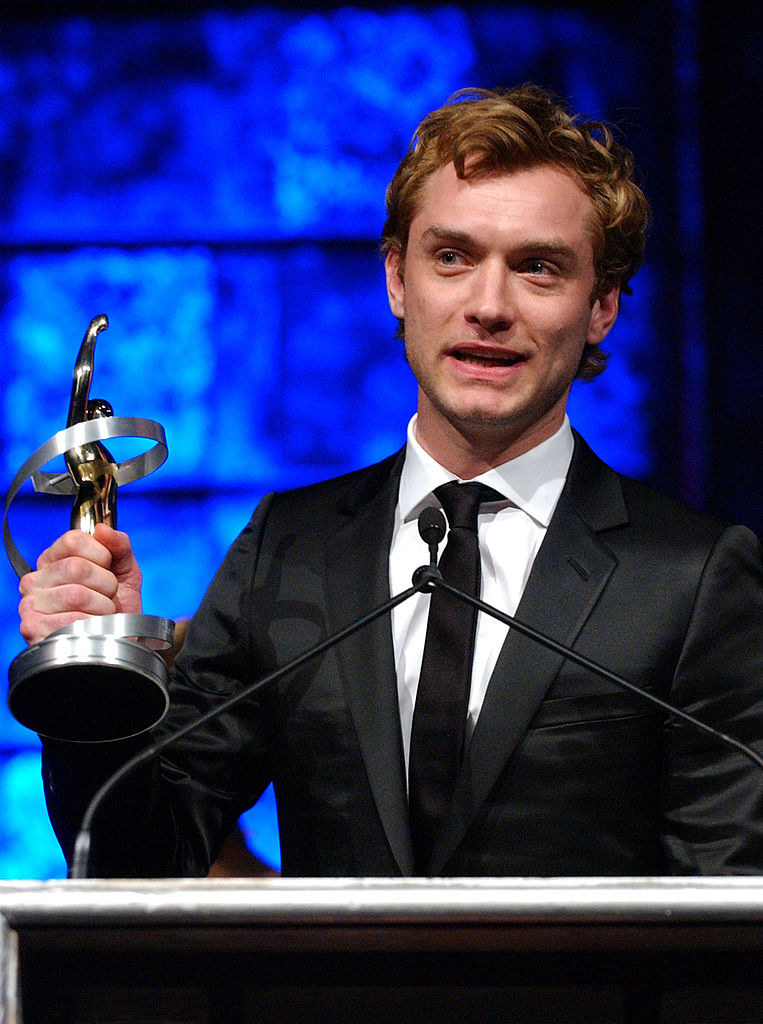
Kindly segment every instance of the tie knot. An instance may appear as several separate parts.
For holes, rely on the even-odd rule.
[[[452,481],[436,488],[433,492],[441,503],[446,515],[450,529],[461,528],[476,532],[479,510],[480,506],[487,502],[505,500],[500,493],[484,484],[476,482],[461,483],[457,481]]]

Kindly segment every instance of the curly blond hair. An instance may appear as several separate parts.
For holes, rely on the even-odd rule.
[[[625,294],[630,294],[628,283],[642,262],[650,205],[634,179],[634,155],[615,140],[611,129],[599,121],[582,121],[570,115],[557,96],[530,83],[511,90],[465,89],[454,94],[443,106],[428,114],[422,121],[386,192],[387,219],[382,234],[382,252],[398,251],[402,277],[410,225],[420,205],[424,183],[438,169],[452,162],[459,178],[468,179],[543,165],[557,165],[571,173],[592,202],[594,213],[594,255],[595,287],[592,301],[618,283]],[[607,356],[598,346],[587,346],[578,373],[578,379],[591,380],[605,368]]]

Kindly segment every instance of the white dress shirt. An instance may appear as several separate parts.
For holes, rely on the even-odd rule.
[[[515,613],[533,564],[564,485],[575,444],[567,417],[555,435],[526,453],[475,478],[504,495],[507,500],[483,505],[479,515],[478,530],[482,575],[481,598],[510,615]],[[406,453],[401,478],[389,563],[390,589],[393,596],[410,586],[414,569],[429,562],[427,547],[418,534],[417,519],[426,506],[442,507],[432,490],[456,477],[425,452],[415,438],[415,415],[408,427]],[[417,594],[392,611],[392,628],[404,751],[407,774],[412,719],[424,647],[430,594]],[[478,718],[488,683],[509,628],[486,614],[480,613],[478,618],[466,736],[470,736]]]

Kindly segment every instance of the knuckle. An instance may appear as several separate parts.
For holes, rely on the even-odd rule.
[[[69,583],[61,586],[58,590],[59,603],[62,609],[68,611],[79,611],[87,609],[89,602],[89,591],[85,587],[75,583]]]
[[[27,643],[32,643],[39,639],[39,625],[41,617],[34,607],[33,603],[30,599],[24,598],[19,605],[20,631],[22,636]]]
[[[37,568],[41,569],[77,553],[80,549],[81,538],[85,536],[81,531],[70,531],[58,537],[56,541],[42,552],[37,561]]]
[[[60,538],[66,550],[71,551],[78,551],[83,541],[89,535],[81,530],[69,530]]]
[[[90,563],[81,558],[75,557],[70,557],[61,561],[60,566],[60,570],[65,583],[82,584],[86,582],[90,575]]]
[[[29,645],[36,641],[37,637],[36,633],[29,623],[21,622],[20,632],[23,638]]]

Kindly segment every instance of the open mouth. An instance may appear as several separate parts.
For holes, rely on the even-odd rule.
[[[481,353],[469,350],[453,350],[451,353],[452,357],[461,362],[466,362],[480,365],[488,367],[506,367],[515,365],[520,362],[524,361],[524,356],[514,353],[499,354],[493,353]]]

